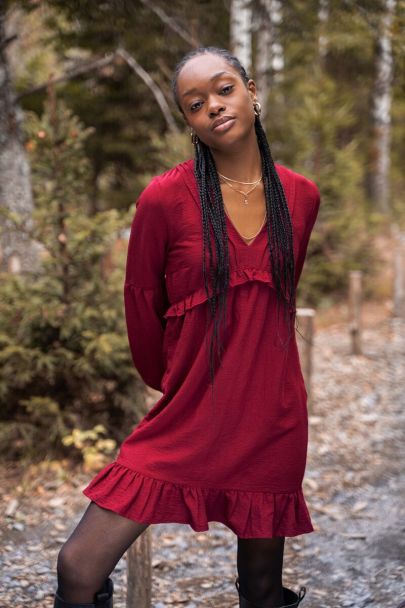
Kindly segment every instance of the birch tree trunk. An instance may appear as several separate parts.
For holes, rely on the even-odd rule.
[[[328,48],[328,39],[326,33],[326,31],[329,19],[329,0],[319,0],[318,16],[319,22],[318,52],[319,56],[319,61],[322,67],[324,65],[326,56]]]
[[[390,144],[391,138],[391,110],[393,70],[392,37],[391,27],[396,7],[396,0],[384,0],[385,9],[380,21],[380,32],[377,40],[376,51],[376,73],[373,94],[372,104],[373,136],[374,144],[372,152],[370,183],[371,189],[370,194],[378,209],[383,213],[388,214],[390,210],[389,197]]]
[[[239,59],[249,76],[252,65],[252,19],[253,15],[252,0],[232,0],[230,6],[230,33],[231,51]]]
[[[280,35],[280,26],[283,17],[282,12],[282,4],[280,0],[258,0],[257,9],[258,24],[255,63],[256,82],[258,91],[258,98],[262,106],[261,120],[264,124],[268,111],[268,99],[271,86],[281,81],[283,76],[284,60],[284,52]]]
[[[22,215],[26,221],[27,228],[31,227],[33,203],[32,197],[30,169],[25,152],[21,127],[22,117],[22,112],[16,103],[11,80],[6,49],[8,43],[6,29],[6,16],[4,3],[0,2],[0,209],[4,208]],[[20,231],[13,230],[13,224],[0,215],[0,269],[15,272],[32,270],[35,266],[38,259],[39,247]]]
[[[330,4],[329,0],[319,0],[317,18],[318,16],[318,57],[320,77],[322,78],[322,72],[325,72],[326,57],[328,49],[328,41],[327,32],[330,15]],[[314,175],[319,178],[321,172],[322,158],[322,135],[320,126],[318,125],[313,131],[312,135],[313,139],[313,143],[312,164]]]

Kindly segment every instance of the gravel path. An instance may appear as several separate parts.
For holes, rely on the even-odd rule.
[[[313,402],[310,413],[309,448],[304,490],[315,529],[314,533],[286,539],[283,583],[298,591],[299,585],[306,585],[307,593],[302,605],[306,608],[395,608],[401,599],[405,601],[405,475],[404,471],[405,431],[405,406],[402,388],[405,375],[405,323],[383,316],[367,324],[363,334],[363,356],[350,356],[347,326],[336,324],[317,330],[314,343]],[[58,550],[79,520],[89,500],[80,493],[91,477],[63,461],[24,467],[3,463],[0,468],[0,488],[2,519],[0,538],[2,550],[0,556],[1,608],[52,608],[55,585],[55,566]],[[195,533],[190,527],[179,524],[152,525],[153,543],[153,608],[178,607],[189,608],[206,607],[229,608],[239,605],[234,583],[236,572],[236,536],[221,523],[211,522],[209,532]],[[112,575],[115,585],[114,608],[125,608],[126,556],[123,556]]]

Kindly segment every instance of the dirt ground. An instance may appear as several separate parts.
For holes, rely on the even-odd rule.
[[[362,355],[350,355],[350,340],[345,307],[337,307],[316,315],[313,355],[312,397],[309,420],[309,450],[303,489],[316,532],[286,539],[283,583],[296,591],[304,584],[308,592],[301,605],[306,608],[395,608],[405,597],[405,399],[403,390],[405,375],[405,322],[392,318],[388,304],[365,304],[363,308]],[[0,465],[1,527],[0,581],[1,585],[0,608],[52,608],[56,581],[55,572],[56,557],[60,547],[79,520],[89,500],[80,493],[91,476],[65,462],[45,462],[40,465],[22,468],[8,462]],[[208,532],[196,533],[188,526],[180,524],[151,525],[153,546],[153,608],[177,607],[190,608],[204,607],[229,608],[238,606],[238,597],[234,582],[236,574],[236,536],[222,524],[212,521]],[[114,608],[125,608],[126,574],[126,558],[125,554],[112,574],[115,585]]]

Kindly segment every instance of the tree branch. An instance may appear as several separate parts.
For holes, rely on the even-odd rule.
[[[105,54],[103,58],[96,59],[83,63],[76,67],[67,71],[57,78],[50,77],[47,81],[24,91],[16,95],[15,99],[18,103],[22,98],[46,89],[51,84],[58,84],[75,78],[83,74],[103,67],[110,64],[115,59],[115,53]]]
[[[121,48],[116,51],[116,54],[123,58],[131,69],[141,78],[151,91],[160,107],[169,128],[173,132],[178,133],[179,131],[171,113],[170,109],[160,88],[150,76],[135,59],[125,49]]]
[[[114,62],[115,58],[118,56],[125,61],[130,68],[139,76],[152,92],[161,110],[170,131],[178,134],[179,131],[165,98],[159,86],[137,61],[133,56],[128,53],[125,49],[119,48],[114,52],[106,55],[102,58],[94,59],[84,63],[68,71],[56,78],[51,77],[45,82],[40,84],[17,95],[14,100],[18,102],[21,99],[27,96],[44,90],[51,84],[56,84],[70,80],[88,72],[99,69]]]
[[[199,41],[190,36],[188,32],[182,28],[179,24],[162,9],[160,7],[156,6],[154,2],[150,0],[140,0],[144,6],[148,8],[158,16],[164,24],[168,25],[168,26],[192,47],[198,46],[200,45]]]
[[[17,34],[13,34],[6,38],[1,42],[0,47],[0,51],[2,51],[12,42],[17,39],[18,39],[18,35]]]

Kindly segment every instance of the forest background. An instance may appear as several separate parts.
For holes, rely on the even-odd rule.
[[[5,458],[27,460],[65,455],[82,459],[90,469],[110,460],[118,444],[145,411],[142,386],[130,359],[123,314],[122,287],[127,237],[136,199],[151,177],[194,155],[188,132],[171,98],[170,81],[175,63],[191,48],[210,45],[229,48],[238,56],[256,82],[263,120],[274,159],[315,181],[322,194],[321,210],[311,239],[298,296],[298,305],[324,309],[347,297],[348,270],[363,270],[365,297],[382,303],[392,292],[391,279],[383,274],[392,240],[392,225],[405,228],[404,181],[405,134],[404,3],[393,0],[295,0],[161,1],[20,0],[0,3],[0,207],[1,213],[0,322],[0,451]]]

